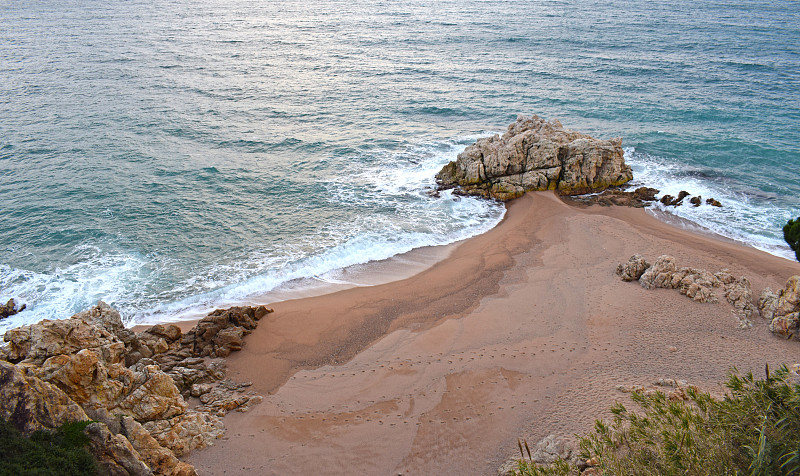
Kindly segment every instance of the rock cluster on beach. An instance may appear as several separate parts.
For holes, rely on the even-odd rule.
[[[137,334],[124,327],[117,311],[100,302],[96,307],[63,320],[47,320],[7,331],[3,339],[9,344],[0,349],[0,415],[24,433],[57,427],[65,422],[94,420],[85,430],[91,440],[91,451],[98,460],[103,474],[120,475],[195,475],[194,467],[177,459],[193,450],[208,446],[225,431],[220,416],[233,409],[246,411],[248,406],[260,402],[262,398],[247,390],[247,384],[237,384],[225,379],[224,361],[217,359],[241,348],[243,336],[251,332],[258,320],[272,311],[264,307],[237,307],[213,312],[184,335],[176,325],[157,325]],[[191,409],[187,399],[199,396],[200,404]]]
[[[567,129],[557,120],[546,121],[535,115],[530,117],[520,116],[503,135],[480,139],[457,156],[457,160],[446,165],[436,176],[440,189],[455,188],[461,193],[504,200],[515,198],[527,191],[542,190],[556,190],[563,195],[574,195],[600,191],[612,186],[624,184],[632,179],[631,169],[624,161],[621,139],[599,140],[578,132]]]
[[[641,255],[634,255],[625,263],[619,264],[615,273],[625,281],[637,281],[646,289],[664,288],[669,289],[674,289],[700,303],[713,303],[720,302],[714,291],[720,289],[726,300],[734,307],[741,326],[746,327],[751,325],[751,319],[759,312],[753,303],[750,281],[745,277],[735,278],[729,271],[725,270],[714,273],[706,270],[689,267],[678,267],[675,258],[667,255],[660,256],[651,266]]]
[[[800,341],[800,276],[795,275],[788,279],[783,289],[773,292],[770,288],[766,288],[761,294],[758,305],[761,316],[770,321],[769,327],[772,332],[787,338],[793,338]]]

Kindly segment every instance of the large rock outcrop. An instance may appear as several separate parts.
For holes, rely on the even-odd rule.
[[[254,329],[258,320],[272,311],[264,307],[238,307],[213,312],[184,335],[176,325],[156,325],[138,334],[124,327],[118,312],[101,302],[97,306],[64,320],[46,320],[7,331],[3,338],[8,344],[0,350],[0,414],[26,434],[38,429],[55,428],[68,421],[95,420],[85,430],[91,441],[91,450],[98,460],[104,474],[193,475],[195,469],[177,458],[193,450],[207,446],[224,433],[221,417],[231,410],[245,411],[262,398],[247,390],[249,383],[237,384],[225,379],[224,361],[211,358],[225,356],[245,345],[242,338]],[[202,403],[191,410],[187,401],[190,396],[200,397]]]
[[[441,189],[457,187],[461,193],[504,200],[515,198],[527,191],[542,190],[556,190],[563,195],[574,195],[600,191],[612,186],[622,185],[632,179],[631,169],[625,163],[620,139],[599,140],[578,132],[567,129],[557,120],[546,121],[535,115],[530,117],[520,116],[503,135],[480,139],[460,153],[456,161],[448,163],[435,177]]]

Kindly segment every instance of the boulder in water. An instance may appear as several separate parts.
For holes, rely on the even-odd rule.
[[[567,129],[557,120],[546,121],[535,115],[530,117],[520,116],[503,135],[480,139],[461,153],[456,160],[446,165],[435,177],[441,189],[456,188],[460,193],[502,200],[507,200],[520,196],[526,191],[545,190],[555,190],[564,195],[576,195],[601,191],[609,187],[621,185],[633,179],[631,169],[624,161],[621,139],[599,140],[578,132]]]

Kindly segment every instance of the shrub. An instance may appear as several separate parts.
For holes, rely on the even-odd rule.
[[[783,228],[784,239],[795,252],[796,258],[800,262],[800,216],[795,220],[790,219]]]
[[[621,403],[612,408],[614,419],[610,425],[597,421],[594,433],[580,439],[581,457],[598,457],[601,472],[619,476],[645,474],[679,475],[717,475],[734,474],[767,475],[775,474],[800,475],[800,385],[787,382],[789,371],[783,367],[771,376],[768,369],[765,380],[756,380],[751,373],[743,376],[733,373],[726,384],[731,392],[723,400],[715,400],[709,394],[689,390],[689,401],[669,401],[663,393],[646,396],[637,392],[632,397],[645,410],[643,415],[629,412]]]
[[[15,427],[5,420],[0,419],[0,476],[33,475],[86,475],[97,474],[98,470],[96,462],[85,448],[89,441],[83,430],[90,422],[76,422],[66,423],[54,431],[36,431],[28,438],[24,437]]]
[[[668,475],[800,475],[800,384],[789,383],[789,371],[783,367],[771,375],[767,366],[765,380],[756,380],[751,373],[741,377],[734,369],[727,383],[729,394],[720,400],[692,389],[687,390],[688,401],[671,401],[662,393],[649,394],[635,393],[631,396],[644,412],[631,412],[623,404],[616,404],[611,410],[614,416],[612,422],[597,421],[593,433],[578,439],[583,460],[595,459],[598,474],[612,474],[616,476],[651,474]],[[576,469],[561,463],[550,468],[538,468],[524,460],[524,452],[518,474],[530,476],[575,474]]]

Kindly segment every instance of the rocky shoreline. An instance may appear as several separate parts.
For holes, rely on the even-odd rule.
[[[236,307],[212,312],[185,334],[175,324],[156,325],[137,333],[123,327],[119,313],[103,303],[64,320],[47,320],[5,332],[6,346],[0,348],[0,415],[26,435],[38,429],[51,429],[69,421],[94,421],[85,429],[91,440],[91,450],[106,475],[196,475],[195,467],[178,459],[210,445],[226,431],[221,418],[231,411],[245,412],[263,400],[248,383],[227,379],[224,357],[243,349],[245,336],[254,330],[259,320],[273,311],[264,307]],[[658,190],[644,187],[631,191],[621,189],[633,176],[622,155],[621,140],[600,141],[565,128],[556,120],[548,122],[536,117],[520,117],[504,135],[479,140],[436,175],[440,188],[456,188],[459,193],[507,201],[531,190],[556,190],[559,195],[592,194],[571,197],[571,202],[641,208],[657,200]],[[719,302],[715,290],[731,304],[742,328],[750,326],[754,315],[770,319],[770,331],[788,338],[800,339],[800,277],[794,275],[778,293],[766,289],[755,306],[749,281],[724,270],[714,273],[698,268],[678,268],[674,257],[660,256],[653,265],[637,254],[616,269],[623,281],[637,281],[646,289],[662,288],[675,289],[698,302]],[[682,192],[678,197],[664,196],[659,200],[666,206],[681,206],[690,193]],[[704,203],[699,195],[688,201],[696,207]],[[709,206],[721,206],[714,198],[704,201]],[[19,312],[12,300],[5,308]]]
[[[212,312],[184,335],[176,324],[156,325],[136,334],[125,328],[117,311],[100,301],[97,306],[63,320],[47,320],[7,331],[4,337],[6,345],[0,349],[0,415],[24,434],[43,429],[52,429],[71,421],[93,421],[85,430],[91,441],[90,449],[100,465],[102,475],[195,475],[194,467],[177,459],[210,444],[225,433],[222,416],[233,410],[244,412],[263,398],[249,390],[249,383],[236,383],[226,378],[224,357],[242,348],[244,336],[256,328],[257,322],[272,311],[264,307],[236,307]]]

